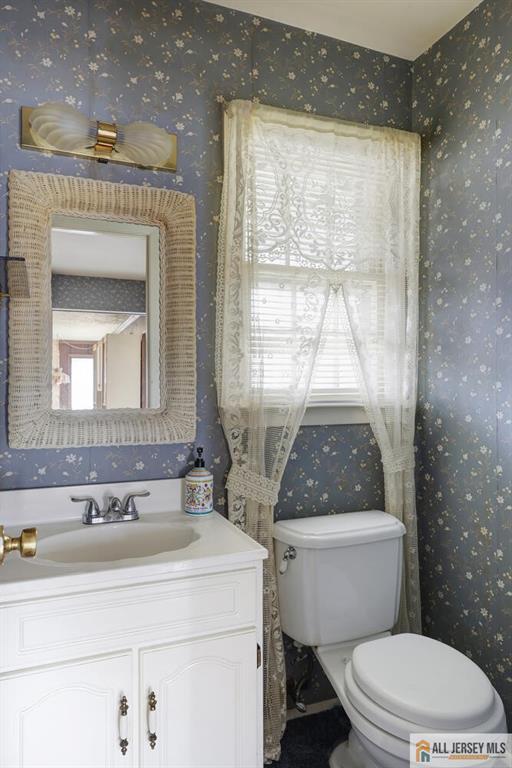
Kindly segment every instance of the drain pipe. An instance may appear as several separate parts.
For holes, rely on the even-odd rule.
[[[304,672],[297,681],[293,679],[288,680],[287,689],[289,695],[297,711],[304,715],[307,711],[307,706],[304,701],[303,696],[303,690],[307,690],[311,681],[314,662],[314,655],[312,650],[309,646],[305,648],[306,656],[306,668]]]

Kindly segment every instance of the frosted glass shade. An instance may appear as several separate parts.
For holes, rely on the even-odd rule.
[[[30,127],[34,138],[40,146],[71,152],[93,148],[97,140],[97,122],[89,119],[69,105],[60,103],[48,103],[33,109],[30,116]],[[124,126],[116,126],[118,133],[112,156],[120,160],[124,158],[143,166],[164,166],[174,152],[174,138],[163,129],[148,122],[134,122]]]
[[[118,126],[119,135],[115,150],[138,164],[154,166],[164,165],[169,158],[173,149],[172,137],[164,129],[147,122],[134,122],[124,126]]]
[[[30,118],[30,125],[34,138],[41,140],[50,147],[69,152],[83,150],[95,143],[96,123],[90,120],[72,107],[66,104],[58,103],[47,103],[33,109]]]

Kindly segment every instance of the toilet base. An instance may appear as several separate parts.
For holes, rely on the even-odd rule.
[[[375,760],[365,748],[354,729],[351,729],[348,740],[338,745],[331,754],[329,760],[329,768],[388,768],[388,765],[384,765],[375,761]],[[409,761],[405,762],[399,759],[393,758],[393,768],[399,768],[399,766],[409,766]]]
[[[356,764],[352,758],[350,751],[348,742],[347,741],[338,745],[331,754],[329,758],[329,768],[361,768],[360,764]]]
[[[329,768],[363,768],[363,764],[359,760],[355,760],[347,740],[337,746],[331,754],[329,760]]]
[[[351,729],[348,740],[338,745],[331,754],[329,760],[329,768],[379,768],[365,751],[361,743],[353,729]]]

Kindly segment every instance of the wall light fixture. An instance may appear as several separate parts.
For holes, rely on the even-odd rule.
[[[138,121],[123,125],[101,121],[92,120],[71,106],[63,103],[46,103],[38,107],[21,107],[21,148],[50,152],[65,155],[123,164],[158,170],[176,171],[177,158],[177,137],[152,123]]]

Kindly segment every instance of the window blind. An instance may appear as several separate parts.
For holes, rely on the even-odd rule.
[[[251,341],[251,383],[255,390],[263,389],[267,400],[271,403],[274,395],[277,399],[289,381],[293,381],[297,374],[296,346],[297,329],[305,312],[305,294],[296,280],[302,269],[264,265],[253,284],[250,325]],[[358,372],[352,348],[352,335],[344,302],[343,289],[339,287],[330,291],[317,354],[312,373],[309,404],[315,406],[362,406]],[[375,275],[357,277],[368,307],[368,334],[365,342],[376,363],[375,368],[378,372],[378,389],[382,395],[384,388],[384,347],[382,343],[384,303],[383,283]]]
[[[354,368],[353,355],[350,348],[351,336],[342,295],[339,292],[330,296],[320,342],[320,346],[313,370],[309,402],[313,405],[361,405],[362,401],[359,389],[357,372]]]

